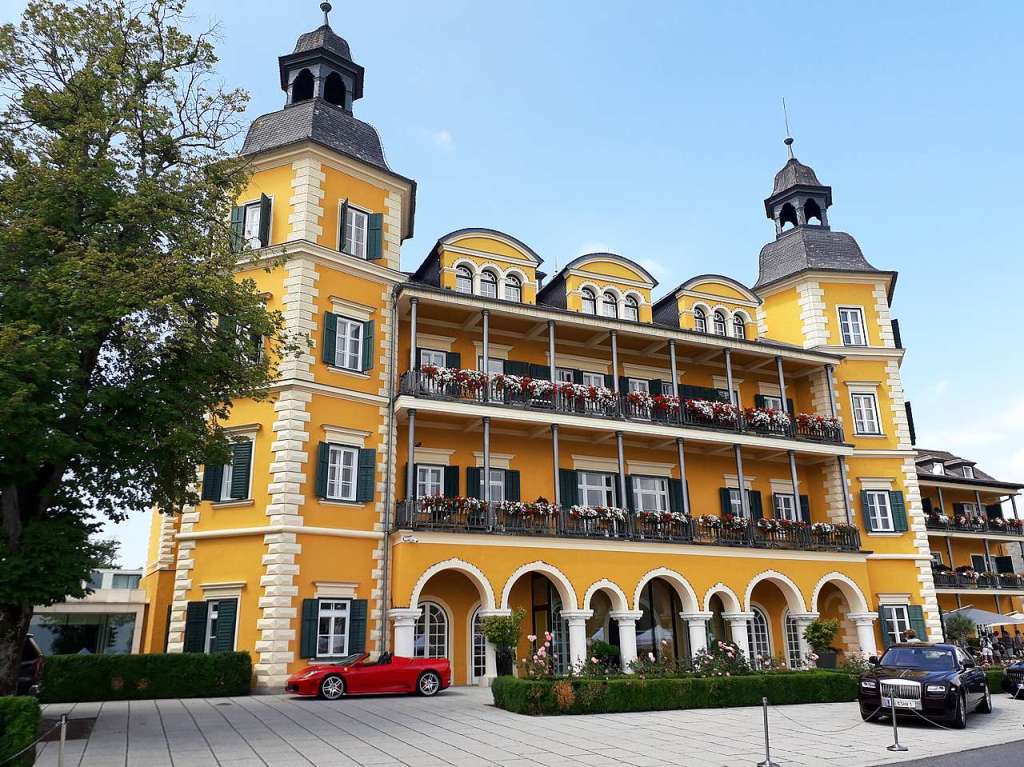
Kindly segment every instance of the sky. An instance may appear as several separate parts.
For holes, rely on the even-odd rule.
[[[1024,394],[1018,382],[1024,370],[1016,307],[1023,271],[1019,186],[1024,176],[1021,30],[1024,4],[739,2],[709,3],[514,2],[391,0],[387,3],[336,2],[330,20],[366,71],[364,98],[355,104],[355,116],[378,127],[391,169],[418,181],[416,236],[403,245],[403,268],[414,269],[441,235],[464,226],[490,227],[513,234],[540,254],[549,273],[581,253],[607,249],[642,263],[661,282],[659,296],[696,273],[721,272],[749,285],[756,280],[758,251],[775,233],[762,205],[785,158],[782,98],[787,102],[796,155],[833,189],[832,228],[854,234],[872,265],[900,272],[893,305],[907,352],[901,372],[916,418],[919,445],[962,453],[999,478],[1024,481]],[[194,28],[218,25],[222,79],[251,93],[251,118],[282,107],[276,57],[292,50],[296,37],[322,23],[317,1],[190,0]],[[143,564],[148,518],[141,515],[107,531],[121,538],[123,565]],[[0,0],[0,22],[15,21],[25,2]]]

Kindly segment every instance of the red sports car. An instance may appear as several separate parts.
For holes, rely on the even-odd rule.
[[[317,696],[332,700],[338,699],[347,694],[402,693],[416,693],[428,697],[451,685],[451,672],[449,660],[442,658],[417,658],[395,657],[385,652],[375,661],[368,660],[368,654],[362,653],[333,662],[309,666],[288,678],[286,685],[286,692],[304,696]]]

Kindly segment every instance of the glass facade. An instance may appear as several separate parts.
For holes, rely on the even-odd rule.
[[[135,614],[52,613],[34,615],[30,624],[30,630],[45,655],[86,654],[126,654],[131,652],[135,626]]]
[[[642,615],[637,622],[636,631],[637,651],[639,657],[646,657],[652,652],[657,660],[687,658],[688,654],[686,643],[687,633],[685,625],[679,615],[682,609],[679,598],[672,587],[664,581],[656,578],[645,585],[641,593],[640,604]]]

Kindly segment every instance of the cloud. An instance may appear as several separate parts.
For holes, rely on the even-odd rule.
[[[447,129],[441,129],[431,134],[431,140],[435,147],[443,151],[448,152],[453,151],[455,147],[453,134]]]

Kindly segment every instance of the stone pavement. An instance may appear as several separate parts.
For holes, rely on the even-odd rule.
[[[761,709],[744,708],[533,718],[494,709],[489,691],[476,688],[452,688],[433,699],[390,697],[351,698],[333,702],[279,696],[50,705],[43,710],[48,718],[68,711],[71,717],[98,717],[89,739],[69,741],[65,759],[66,767],[171,767],[267,767],[372,765],[516,767],[633,766],[752,767],[764,758]],[[901,741],[911,749],[899,755],[884,750],[893,738],[890,724],[862,724],[856,704],[816,704],[772,708],[770,716],[774,760],[781,765],[879,765],[1024,739],[1024,703],[998,696],[994,715],[972,715],[965,732],[946,731],[922,724],[901,727]],[[57,764],[57,743],[45,743],[36,764],[48,767]]]

